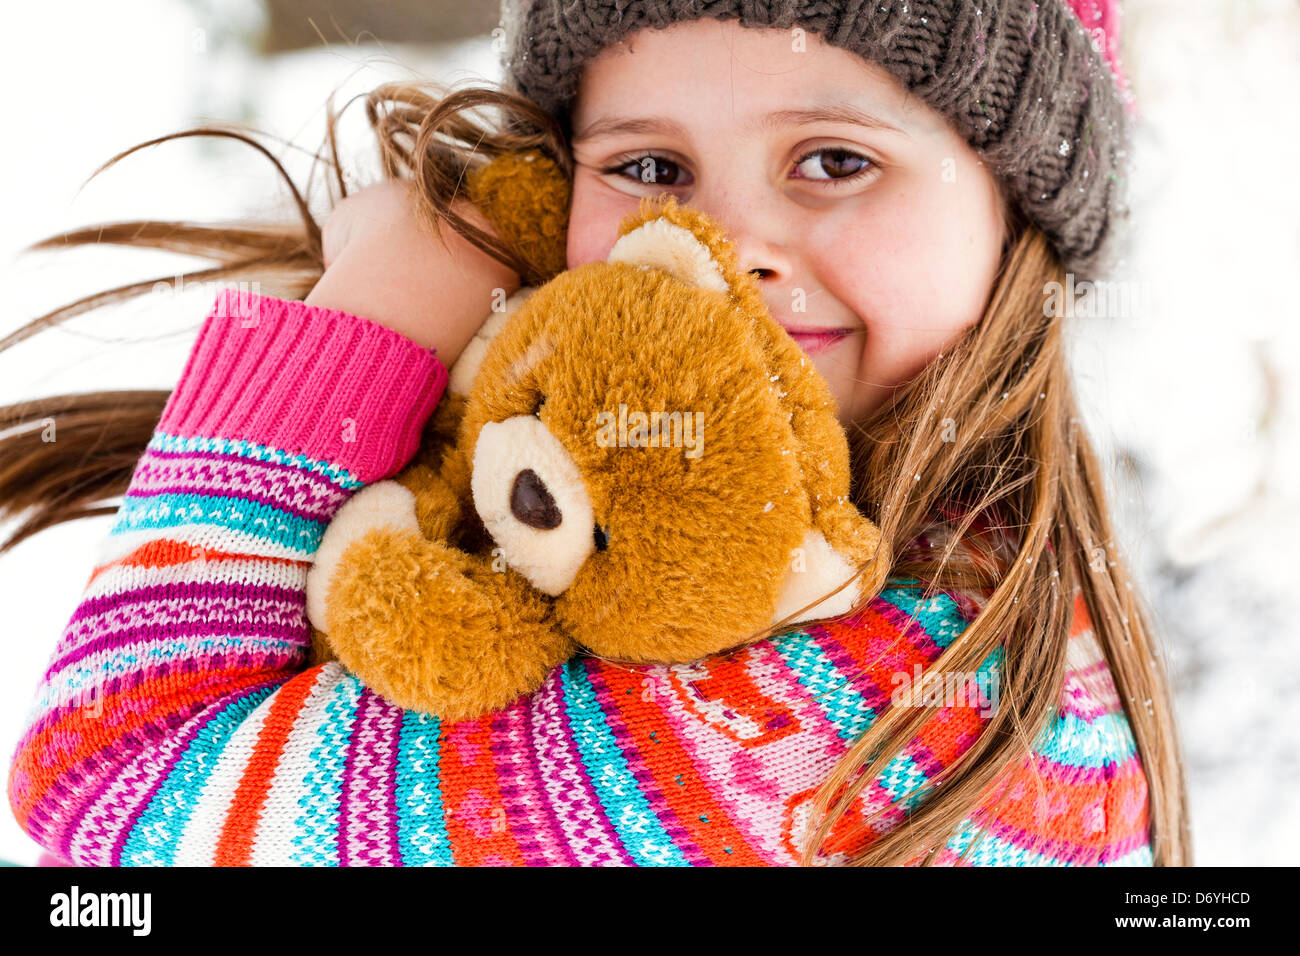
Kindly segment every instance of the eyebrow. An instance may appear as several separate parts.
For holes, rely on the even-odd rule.
[[[873,114],[847,103],[835,103],[815,107],[775,111],[749,124],[747,128],[762,131],[785,125],[808,125],[820,122],[849,124],[907,135],[904,131]],[[660,134],[685,139],[689,138],[685,127],[673,120],[663,117],[616,118],[608,117],[594,120],[572,137],[573,141],[585,140],[601,136],[628,134]]]

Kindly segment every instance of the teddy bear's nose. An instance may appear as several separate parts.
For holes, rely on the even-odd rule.
[[[553,497],[540,477],[531,469],[524,469],[517,474],[513,483],[510,499],[511,512],[518,520],[527,526],[542,530],[557,528],[562,522],[562,515]]]

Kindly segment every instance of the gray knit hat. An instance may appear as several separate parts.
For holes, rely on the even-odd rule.
[[[1117,223],[1126,213],[1122,196],[1127,125],[1118,72],[1113,73],[1116,18],[1115,0],[502,0],[505,83],[555,116],[568,136],[572,134],[570,113],[583,63],[635,31],[704,17],[738,21],[743,26],[802,30],[883,66],[910,91],[948,118],[1005,186],[1013,203],[1046,233],[1068,271],[1083,279],[1105,269],[1113,257]]]

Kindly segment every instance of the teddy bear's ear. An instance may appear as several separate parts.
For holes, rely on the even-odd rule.
[[[566,268],[567,226],[571,196],[571,183],[557,164],[538,149],[502,154],[466,174],[465,183],[468,197],[490,222],[502,240],[531,266],[522,277],[524,285],[541,285]]]
[[[726,293],[729,287],[708,247],[690,231],[682,226],[662,218],[656,218],[621,236],[610,251],[607,261],[628,263],[645,268],[654,268],[670,273],[687,284]]]
[[[638,212],[624,220],[620,227],[620,235],[607,258],[608,262],[623,262],[664,271],[691,285],[724,293],[756,292],[752,277],[740,271],[735,251],[719,225],[704,213],[677,204],[674,196],[643,198]]]

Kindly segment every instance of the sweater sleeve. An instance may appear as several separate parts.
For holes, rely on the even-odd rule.
[[[359,487],[395,473],[410,459],[447,378],[436,357],[403,337],[356,316],[266,297],[239,298],[220,296],[134,477],[84,596],[54,651],[11,767],[8,792],[14,814],[33,839],[64,860],[94,865],[788,865],[795,863],[819,787],[852,743],[965,628],[970,609],[943,592],[923,601],[917,582],[897,582],[856,614],[690,665],[630,667],[579,657],[555,669],[538,691],[491,715],[454,723],[399,709],[364,688],[335,662],[307,668],[306,574],[329,518]],[[826,863],[842,862],[878,829],[897,825],[926,794],[925,782],[969,748],[989,714],[1001,659],[999,650],[861,795],[828,839]],[[1107,816],[1092,843],[1105,842],[1116,817]],[[1090,725],[1082,730],[1085,751],[1099,739]]]

